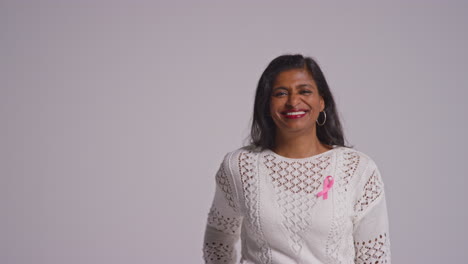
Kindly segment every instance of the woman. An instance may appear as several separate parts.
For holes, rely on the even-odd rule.
[[[241,237],[241,263],[267,264],[272,263],[286,264],[291,263],[390,263],[390,247],[386,204],[382,179],[375,163],[366,155],[358,151],[345,147],[343,134],[334,101],[324,76],[316,62],[310,58],[299,55],[284,55],[273,60],[262,75],[257,87],[251,133],[252,145],[229,153],[225,157],[216,176],[216,190],[205,233],[204,258],[206,263],[236,263],[237,253],[234,245]]]

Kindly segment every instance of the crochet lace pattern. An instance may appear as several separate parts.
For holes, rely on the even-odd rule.
[[[224,166],[221,166],[217,174],[216,175],[216,181],[218,186],[220,187],[224,194],[225,198],[228,202],[229,206],[235,211],[237,212],[237,207],[235,202],[234,201],[232,189],[229,181],[226,174]]]
[[[346,147],[336,147],[331,150],[311,157],[299,159],[283,157],[268,149],[262,150],[247,147],[228,153],[215,176],[216,186],[215,198],[209,211],[203,246],[203,256],[206,263],[214,264],[225,263],[231,264],[238,263],[236,245],[241,240],[240,263],[259,263],[263,264],[282,263],[366,264],[387,263],[391,262],[387,212],[384,185],[379,171],[373,160],[363,153]],[[335,182],[327,190],[328,198],[318,196],[327,186],[328,175]]]
[[[367,264],[384,263],[388,263],[389,259],[389,246],[390,248],[389,240],[386,233],[384,233],[373,239],[366,241],[355,241],[354,245],[356,254],[355,261],[357,263]]]
[[[345,151],[342,155],[338,155],[336,174],[335,178],[337,183],[335,186],[336,198],[336,210],[334,210],[334,214],[325,249],[328,257],[327,263],[340,263],[339,257],[340,247],[344,244],[340,242],[343,240],[344,229],[343,230],[346,219],[346,193],[348,189],[348,183],[354,175],[360,161],[359,155],[352,151]]]
[[[233,250],[230,245],[219,242],[206,242],[204,246],[204,257],[205,263],[221,263],[225,262],[226,263],[230,261],[231,259],[232,250]]]
[[[259,177],[257,177],[258,167],[258,154],[251,151],[242,152],[239,157],[239,167],[241,176],[242,188],[244,192],[245,201],[245,205],[248,209],[250,213],[247,216],[247,221],[250,227],[250,229],[254,231],[254,236],[257,243],[260,247],[261,251],[258,257],[262,263],[268,264],[271,263],[271,255],[270,248],[264,238],[264,236],[260,222],[259,211],[259,197],[260,193],[259,186]]]
[[[310,209],[317,203],[317,197],[314,195],[322,184],[321,179],[324,178],[323,172],[330,166],[330,156],[324,156],[315,160],[300,162],[295,161],[291,162],[277,160],[275,156],[269,154],[264,157],[264,165],[268,168],[268,172],[277,195],[276,201],[281,210],[283,218],[282,224],[289,234],[290,245],[293,252],[298,255],[302,247],[302,240],[300,233],[310,226],[312,218],[310,214]]]
[[[377,176],[377,174],[376,170],[374,170],[371,176],[366,183],[364,187],[364,193],[356,203],[354,207],[355,212],[360,213],[366,210],[369,206],[371,204],[378,198],[381,196],[383,189],[382,183],[381,182]]]
[[[209,213],[207,223],[212,227],[222,232],[230,234],[237,234],[241,223],[239,218],[235,217],[226,217],[219,212],[215,207],[212,207]]]

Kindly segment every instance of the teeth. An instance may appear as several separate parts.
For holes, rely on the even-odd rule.
[[[305,114],[305,112],[303,111],[299,111],[301,112],[289,112],[285,114],[287,115],[296,115]]]

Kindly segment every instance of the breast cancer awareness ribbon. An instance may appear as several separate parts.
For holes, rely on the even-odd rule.
[[[334,183],[334,180],[332,176],[327,176],[324,181],[323,188],[323,190],[317,194],[317,197],[323,196],[323,200],[326,200],[328,197],[328,192],[332,187]]]

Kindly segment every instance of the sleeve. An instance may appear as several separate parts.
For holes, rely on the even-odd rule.
[[[237,197],[234,192],[233,184],[231,180],[232,178],[229,173],[227,155],[216,174],[216,188],[214,197],[211,208],[208,214],[207,223],[204,238],[203,251],[203,255],[205,263],[229,263],[236,263],[237,253],[235,249],[235,245],[239,239],[242,219],[237,201]]]
[[[389,231],[389,227],[385,195],[383,182],[379,171],[375,164],[371,161],[364,174],[362,182],[358,185],[358,189],[354,207],[355,216],[354,221],[354,234],[355,264],[391,263]]]

